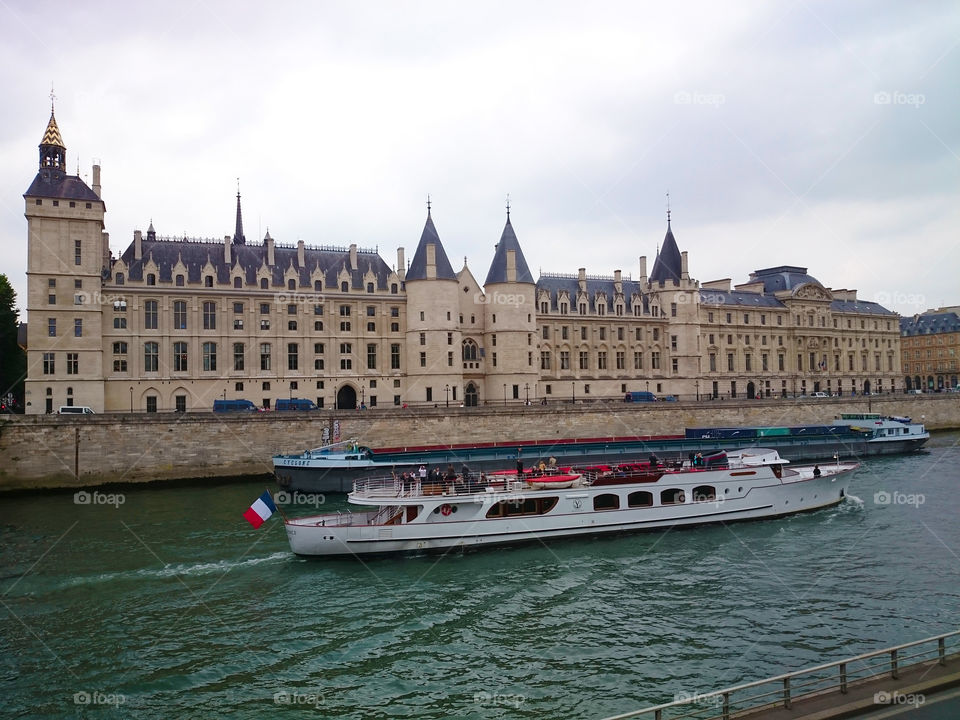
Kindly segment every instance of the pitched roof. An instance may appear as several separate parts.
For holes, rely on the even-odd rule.
[[[65,149],[65,147],[57,124],[55,118],[53,110],[51,110],[51,116],[41,141],[40,145],[51,145]]]
[[[496,247],[496,251],[486,278],[484,285],[507,282],[507,253],[512,250],[515,254],[516,282],[533,284],[534,280],[528,266],[508,215],[500,240]]]
[[[39,172],[25,194],[25,197],[37,197],[89,201],[100,201],[99,197],[90,189],[82,179],[77,176],[65,176],[60,180],[43,178]]]
[[[145,265],[152,259],[158,267],[158,282],[169,282],[173,281],[173,269],[179,258],[187,268],[187,282],[201,282],[204,267],[209,260],[216,270],[216,282],[220,284],[229,283],[233,264],[239,264],[246,285],[257,285],[257,274],[268,254],[264,245],[231,245],[231,264],[224,262],[224,242],[162,238],[151,241],[144,238],[141,242],[142,252],[141,259],[135,260],[135,243],[131,243],[120,256],[128,268],[127,275],[130,280],[137,281],[143,279]],[[304,288],[312,288],[311,274],[318,265],[323,275],[324,288],[338,286],[340,273],[345,267],[351,278],[350,283],[351,289],[362,289],[367,268],[374,272],[378,289],[385,289],[392,270],[376,251],[358,250],[358,269],[350,270],[350,248],[305,246],[303,267],[298,264],[298,250],[296,246],[275,245],[274,253],[275,265],[268,266],[271,287],[286,287],[285,273],[291,265],[297,273],[297,286]]]
[[[667,281],[680,281],[682,272],[682,259],[670,225],[669,221],[663,245],[657,255],[649,280],[652,284]]]
[[[792,290],[803,284],[812,283],[820,287],[824,287],[817,279],[807,274],[807,268],[795,266],[779,266],[775,267],[757,270],[750,274],[750,281],[762,281],[764,285],[764,291],[769,293],[787,290]]]
[[[954,312],[926,313],[907,318],[900,318],[900,326],[901,334],[907,336],[930,334],[960,332],[960,316]]]
[[[427,279],[426,269],[427,265],[427,246],[432,244],[435,248],[436,279],[442,279],[457,280],[456,275],[447,257],[434,224],[429,209],[428,216],[419,242],[408,270],[405,277],[405,282]]]
[[[559,294],[565,290],[568,294],[572,308],[575,306],[580,287],[578,275],[548,274],[542,273],[536,283],[537,294],[545,290],[549,293],[550,310],[557,310]],[[591,305],[595,302],[597,294],[604,293],[606,300],[606,307],[608,312],[613,313],[616,294],[615,278],[589,277],[586,280],[586,291]],[[625,312],[632,314],[633,310],[632,300],[635,294],[642,297],[645,311],[648,303],[648,296],[643,294],[643,287],[640,282],[628,279],[622,279],[621,286],[624,298]]]

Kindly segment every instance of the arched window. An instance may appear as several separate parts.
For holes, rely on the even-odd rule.
[[[207,288],[213,287],[213,276],[208,275],[206,276],[205,277],[205,282],[204,280],[205,287],[209,287]]]
[[[653,505],[653,498],[652,493],[645,491],[639,491],[628,494],[628,507],[632,508],[639,507],[649,507]]]
[[[180,287],[184,286],[185,282],[184,276],[182,274],[178,274],[176,277],[175,281],[175,285]]]
[[[151,273],[147,275],[146,279],[146,283],[148,286],[152,286],[156,285],[156,275]]]
[[[367,283],[366,288],[366,292],[369,293],[374,293],[374,284],[372,283]]]
[[[476,344],[473,340],[468,339],[463,341],[462,346],[462,358],[465,363],[477,362],[478,354],[478,348]]]
[[[345,293],[349,291],[349,283],[345,281],[341,283],[341,292],[345,292]]]
[[[681,504],[685,503],[685,495],[682,489],[667,489],[660,492],[660,504],[664,505]]]
[[[705,485],[703,486],[698,486],[693,489],[693,502],[712,502],[716,500],[716,491],[713,486]]]
[[[595,511],[610,510],[617,510],[620,506],[620,499],[618,495],[611,493],[605,493],[594,497],[593,505]]]

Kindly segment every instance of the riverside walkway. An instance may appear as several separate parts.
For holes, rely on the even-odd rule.
[[[837,718],[885,718],[902,717],[938,719],[960,717],[960,630],[806,669],[704,694],[682,694],[673,702],[613,716],[606,720],[624,720],[635,718],[646,720],[826,720]]]

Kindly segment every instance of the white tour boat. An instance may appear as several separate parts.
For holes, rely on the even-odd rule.
[[[422,482],[418,479],[376,478],[358,480],[348,498],[351,503],[375,508],[350,512],[284,519],[292,552],[305,556],[340,556],[421,552],[479,548],[537,540],[767,518],[817,509],[841,502],[846,494],[849,475],[860,464],[836,461],[822,466],[808,465],[791,467],[775,450],[752,448],[731,453],[723,463],[712,457],[710,465],[687,461],[666,466],[654,460],[640,472],[606,475],[601,482],[596,474],[555,468],[558,488],[543,480],[551,474],[514,473],[480,474],[445,482]]]
[[[843,413],[834,419],[834,425],[843,425],[859,431],[869,433],[866,440],[866,454],[890,454],[918,450],[931,436],[922,423],[913,423],[911,418],[894,416],[890,417],[875,413]]]

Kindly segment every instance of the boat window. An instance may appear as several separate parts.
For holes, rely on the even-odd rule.
[[[423,506],[407,506],[406,511],[406,522],[410,522],[414,520],[419,514]]]
[[[486,514],[486,518],[494,518],[530,515],[541,515],[550,512],[556,505],[559,497],[542,497],[538,498],[517,499],[499,501],[491,506]]]
[[[711,502],[716,500],[716,489],[712,486],[704,485],[702,486],[698,486],[693,489],[693,502]]]
[[[628,507],[649,507],[653,505],[653,498],[652,493],[644,491],[639,491],[628,494]]]
[[[595,496],[593,504],[595,511],[606,510],[616,510],[620,508],[620,499],[618,495],[610,493]]]
[[[685,495],[682,489],[675,489],[667,489],[662,491],[660,495],[660,504],[665,505],[680,504],[685,503]]]
[[[773,464],[771,467],[775,477],[779,479],[782,478],[782,465],[778,464]]]

